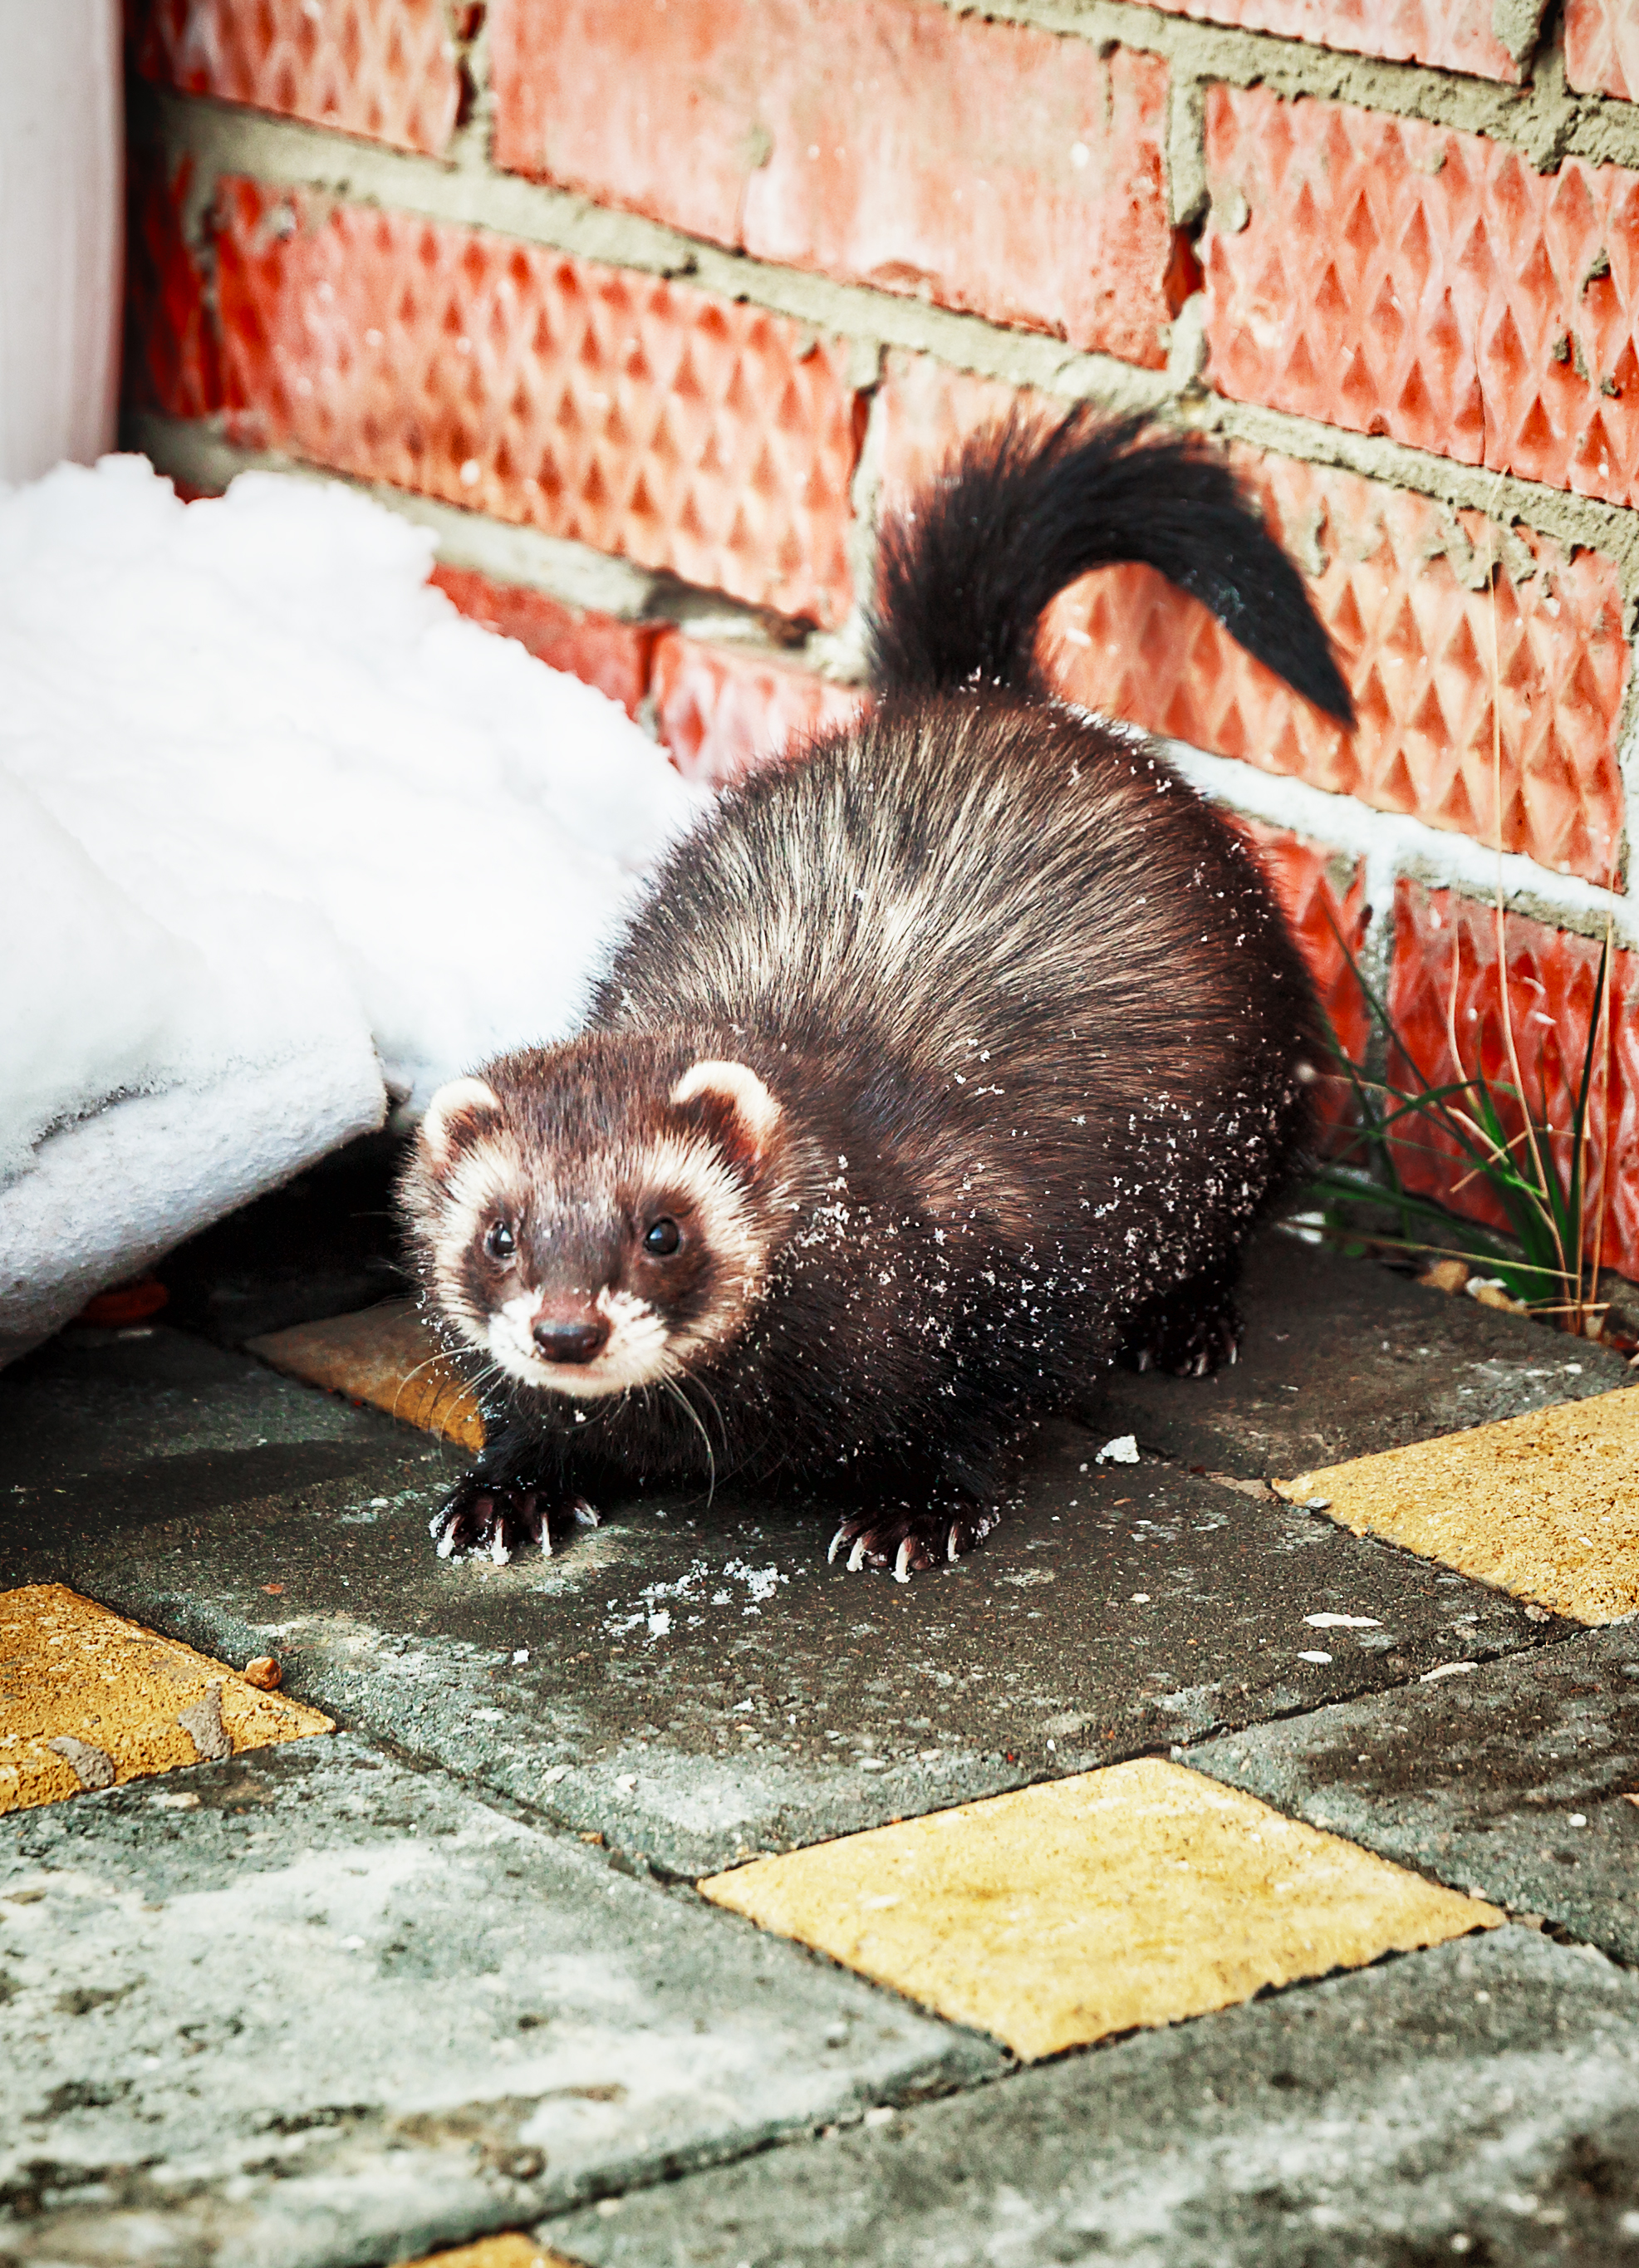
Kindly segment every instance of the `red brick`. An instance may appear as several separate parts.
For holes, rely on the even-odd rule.
[[[460,76],[442,0],[136,0],[132,10],[136,66],[143,76],[183,92],[210,95],[423,152],[438,154],[446,148],[456,122],[460,97]]]
[[[169,167],[159,153],[134,145],[128,160],[127,253],[123,398],[128,405],[184,418],[205,416],[222,406],[221,376],[203,271],[185,232],[184,215],[193,180],[193,159],[184,156]]]
[[[955,14],[929,0],[728,0],[667,7],[610,7],[605,0],[498,0],[490,11],[498,162],[767,258],[1045,330],[1153,368],[1165,363],[1171,233],[1165,210],[1163,154],[1167,74],[1160,59]]]
[[[217,288],[232,436],[567,536],[790,615],[835,623],[849,609],[849,490],[857,447],[846,346],[779,317],[653,276],[601,266],[503,237],[231,179],[221,184],[217,217]]]
[[[647,692],[653,650],[664,625],[658,623],[632,623],[593,611],[572,608],[532,587],[498,583],[474,571],[439,564],[429,578],[446,593],[460,611],[492,631],[514,639],[552,668],[576,675],[619,703],[635,718]]]
[[[1363,994],[1349,966],[1363,951],[1369,915],[1363,865],[1330,847],[1243,817],[1237,821],[1256,848],[1290,928],[1304,954],[1334,1035],[1347,1053],[1357,1062],[1363,1060],[1371,1021]],[[1328,1116],[1344,1116],[1344,1097],[1328,1088],[1325,1096]]]
[[[1416,1069],[1433,1084],[1482,1071],[1494,1086],[1514,1086],[1503,1010],[1496,914],[1488,905],[1402,881],[1396,897],[1396,942],[1389,1005],[1399,1033]],[[1542,1081],[1555,1130],[1567,1127],[1595,1010],[1599,942],[1510,915],[1503,923],[1515,1050],[1532,1101]],[[1639,958],[1621,953],[1613,976],[1612,1028],[1607,1057],[1594,1071],[1591,1115],[1593,1137],[1586,1242],[1591,1251],[1601,1202],[1605,1211],[1605,1261],[1639,1276]],[[1502,1211],[1452,1140],[1420,1127],[1397,1147],[1400,1170],[1408,1185],[1432,1193],[1470,1217],[1503,1226]],[[1562,1176],[1569,1161],[1569,1142],[1562,1134],[1551,1145]],[[1518,1109],[1508,1104],[1503,1111],[1510,1135],[1523,1123]],[[1606,1157],[1616,1161],[1609,1191],[1601,1194]],[[1453,1027],[1458,1042],[1454,1056],[1447,1033]]]
[[[1046,617],[1042,652],[1066,696],[1165,735],[1494,843],[1496,836],[1492,733],[1492,598],[1478,585],[1498,536],[1480,514],[1449,514],[1426,499],[1347,474],[1243,450],[1232,457],[1276,533],[1300,561],[1324,560],[1309,589],[1356,696],[1360,721],[1350,736],[1304,703],[1238,648],[1202,606],[1144,568],[1105,569],[1067,591]],[[1538,571],[1518,579],[1499,570],[1495,615],[1502,708],[1503,846],[1606,885],[1616,880],[1625,809],[1616,734],[1629,668],[1617,572],[1610,561],[1519,530],[1515,539]],[[963,433],[1002,412],[1015,397],[999,384],[948,372],[930,360],[894,356],[885,391],[885,493],[890,502],[930,475]]]
[[[659,736],[685,777],[715,786],[728,785],[792,749],[818,731],[854,719],[864,707],[864,696],[790,666],[699,643],[671,630],[659,639],[654,659],[652,681]]]
[[[1567,78],[1572,88],[1631,99],[1639,85],[1639,22],[1629,0],[1567,0],[1564,25]]]
[[[1519,66],[1489,26],[1490,11],[1469,0],[1397,0],[1389,7],[1376,0],[1148,0],[1148,4],[1197,20],[1275,34],[1351,53],[1428,64],[1515,84],[1522,77]]]
[[[1622,504],[1639,497],[1639,173],[1568,157],[1554,175],[1538,175],[1520,151],[1473,135],[1319,100],[1285,101],[1264,91],[1214,88],[1208,98],[1208,158],[1219,211],[1238,193],[1250,215],[1244,229],[1210,231],[1206,246],[1211,381],[1224,393]]]

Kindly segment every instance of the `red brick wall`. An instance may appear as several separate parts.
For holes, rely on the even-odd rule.
[[[1635,949],[1628,766],[1639,522],[1639,17],[1627,0],[1491,9],[1463,0],[1091,0],[1077,12],[1027,0],[991,18],[947,0],[128,0],[133,94],[128,396],[135,440],[198,485],[267,455],[327,468],[442,510],[443,585],[467,611],[599,686],[657,731],[686,771],[723,780],[852,710],[875,520],[963,433],[1015,399],[1149,403],[1223,447],[1303,568],[1356,695],[1360,728],[1345,736],[1249,662],[1196,605],[1136,569],[1090,577],[1054,608],[1044,644],[1063,689],[1224,760],[1197,768],[1259,840],[1343,1038],[1358,1050],[1368,1031],[1337,932],[1378,969],[1432,1072],[1444,1062],[1447,989],[1489,1069],[1498,1043],[1497,874],[1510,905],[1501,946],[1528,1052],[1574,1053],[1602,937]],[[1606,1253],[1639,1273],[1639,961],[1621,954],[1610,1057]],[[1449,1190],[1438,1160],[1412,1167]]]

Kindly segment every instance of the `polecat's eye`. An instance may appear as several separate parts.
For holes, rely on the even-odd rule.
[[[651,1256],[665,1256],[676,1253],[681,1241],[680,1232],[675,1220],[668,1217],[661,1217],[651,1223],[645,1233],[643,1241],[644,1251]]]
[[[499,1262],[510,1259],[515,1252],[516,1243],[513,1231],[506,1221],[502,1220],[491,1225],[483,1240],[483,1249],[490,1259]]]

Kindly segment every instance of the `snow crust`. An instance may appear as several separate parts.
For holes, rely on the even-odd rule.
[[[224,498],[184,505],[142,458],[116,455],[0,495],[0,1359],[54,1328],[88,1296],[224,1211],[502,1048],[561,1038],[575,1026],[615,930],[658,853],[705,803],[614,703],[465,619],[428,583],[432,537],[350,490],[260,472],[241,475]]]

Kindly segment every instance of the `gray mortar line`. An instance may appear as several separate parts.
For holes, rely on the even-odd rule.
[[[1625,632],[1631,630],[1639,597],[1639,512],[1377,436],[1369,436],[1289,412],[1209,394],[1196,405],[1191,422],[1275,454],[1355,473],[1380,485],[1413,491],[1457,510],[1474,511],[1504,529],[1516,522],[1554,539],[1569,549],[1591,549],[1609,558],[1617,568],[1623,596]]]
[[[371,481],[284,453],[242,446],[227,439],[214,420],[185,421],[151,412],[127,412],[121,422],[121,445],[147,456],[159,472],[192,487],[219,491],[244,470],[272,471],[317,483],[336,483],[365,496],[433,534],[440,563],[478,571],[498,583],[536,590],[570,608],[593,611],[632,624],[676,625],[694,637],[731,645],[754,659],[801,664],[846,683],[858,676],[857,658],[842,633],[812,633],[805,644],[770,634],[768,614],[723,593],[702,590],[620,556],[383,482]]]
[[[612,265],[678,279],[729,299],[750,302],[870,348],[915,351],[958,370],[1069,400],[1092,400],[1117,413],[1141,409],[1172,415],[1296,460],[1330,465],[1506,522],[1518,520],[1571,547],[1593,549],[1612,558],[1620,571],[1629,628],[1639,608],[1639,514],[1629,509],[1297,415],[1203,391],[1197,381],[1201,311],[1191,299],[1176,321],[1169,370],[1146,372],[1106,355],[1084,352],[1045,334],[1003,328],[985,318],[768,263],[511,175],[451,166],[202,98],[156,95],[146,121],[168,154],[191,156],[197,168],[189,209],[203,211],[222,173],[244,173],[268,185],[376,204],[445,224],[492,232]]]
[[[1175,740],[1165,743],[1183,775],[1209,799],[1363,862],[1374,911],[1392,909],[1394,882],[1400,878],[1492,903],[1500,886],[1505,909],[1600,941],[1609,923],[1617,946],[1639,946],[1639,903],[1574,875],[1561,874],[1521,853],[1498,853],[1466,835],[1433,827],[1424,821],[1376,809],[1358,799]]]
[[[390,209],[439,223],[472,228],[681,283],[731,301],[747,301],[833,335],[939,356],[953,365],[1018,384],[1096,397],[1119,410],[1157,407],[1168,392],[1165,372],[1142,370],[1109,355],[1083,351],[1045,332],[1003,331],[986,319],[753,258],[637,217],[501,172],[464,169],[202,98],[160,93],[136,107],[132,139],[156,138],[167,155],[188,155],[201,171],[198,195],[208,202],[221,174],[246,175],[263,184]]]
[[[952,14],[1025,26],[1103,48],[1121,47],[1164,58],[1179,78],[1245,87],[1261,85],[1286,99],[1322,99],[1484,136],[1520,149],[1538,171],[1552,172],[1567,154],[1639,168],[1639,106],[1569,89],[1557,39],[1540,55],[1527,83],[1518,87],[1430,64],[1372,57],[1268,33],[1215,26],[1147,9],[1130,0],[938,0]]]

